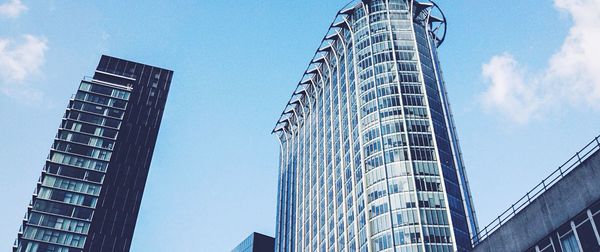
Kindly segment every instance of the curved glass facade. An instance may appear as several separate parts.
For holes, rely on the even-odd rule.
[[[439,10],[435,4],[404,0],[356,1],[339,12],[283,113],[274,130],[281,144],[281,151],[275,251],[468,251],[471,247],[470,236],[477,228],[469,190],[435,49],[442,42],[445,31],[445,19],[432,14]]]

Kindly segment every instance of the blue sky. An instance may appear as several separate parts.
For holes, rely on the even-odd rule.
[[[273,235],[277,179],[278,145],[270,131],[336,12],[345,1],[166,1],[124,1],[0,0],[0,137],[2,145],[0,151],[0,247],[11,246],[68,100],[84,75],[91,75],[101,53],[172,69],[175,74],[152,165],[132,246],[132,251],[228,251],[252,231]],[[480,1],[460,1],[438,0],[449,21],[448,35],[439,53],[457,125],[480,225],[485,225],[600,132],[600,74],[600,52],[595,44],[600,37],[600,0]]]

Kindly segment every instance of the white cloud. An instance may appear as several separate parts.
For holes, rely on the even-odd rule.
[[[557,107],[572,106],[586,106],[600,111],[600,45],[600,0],[553,0],[556,8],[568,14],[573,19],[573,24],[559,51],[550,57],[547,68],[533,73],[529,72],[522,66],[509,54],[498,55],[482,66],[482,75],[489,82],[489,86],[482,96],[484,106],[490,111],[495,111],[516,122],[525,123],[539,115],[545,114]]]
[[[24,35],[22,43],[14,46],[14,40],[0,38],[0,76],[4,81],[11,82],[24,80],[27,75],[37,72],[45,60],[45,53],[48,48],[46,39],[42,37],[38,37],[31,35]]]
[[[42,95],[39,91],[28,86],[23,82],[29,75],[37,73],[45,61],[45,53],[48,48],[46,39],[42,37],[38,37],[31,35],[24,35],[21,41],[17,43],[13,40],[9,39],[0,38],[0,91],[6,95],[16,97],[38,99]]]
[[[0,4],[0,17],[13,18],[15,18],[28,9],[21,1],[22,0],[7,0],[9,1],[2,4]]]
[[[505,53],[505,54],[493,57],[488,63],[483,65],[482,70],[483,77],[489,80],[490,85],[486,91],[482,95],[484,107],[489,110],[496,110],[502,115],[520,123],[525,123],[530,118],[536,115],[537,111],[543,103],[538,94],[540,90],[538,81],[534,79],[527,79],[525,72],[511,54]]]
[[[0,92],[5,95],[16,99],[24,103],[31,104],[40,104],[43,100],[43,94],[40,90],[26,86],[4,86],[0,88]]]

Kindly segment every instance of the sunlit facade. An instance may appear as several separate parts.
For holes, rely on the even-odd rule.
[[[94,76],[81,81],[76,93],[70,100],[37,184],[12,251],[25,252],[71,252],[94,251],[129,251],[146,180],[173,72],[168,70],[102,55]]]
[[[471,247],[470,238],[477,228],[471,197],[436,51],[445,38],[446,22],[442,12],[434,3],[405,0],[353,1],[339,11],[283,112],[273,131],[277,135],[281,149],[275,251],[281,251],[468,251]]]

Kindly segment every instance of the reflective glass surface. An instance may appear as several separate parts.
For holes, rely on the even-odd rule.
[[[341,12],[311,64],[295,95],[287,106],[276,129],[281,145],[281,150],[276,237],[276,251],[467,251],[470,247],[470,234],[476,227],[467,183],[436,53],[436,42],[433,37],[428,16],[430,5],[400,0],[363,1]]]

